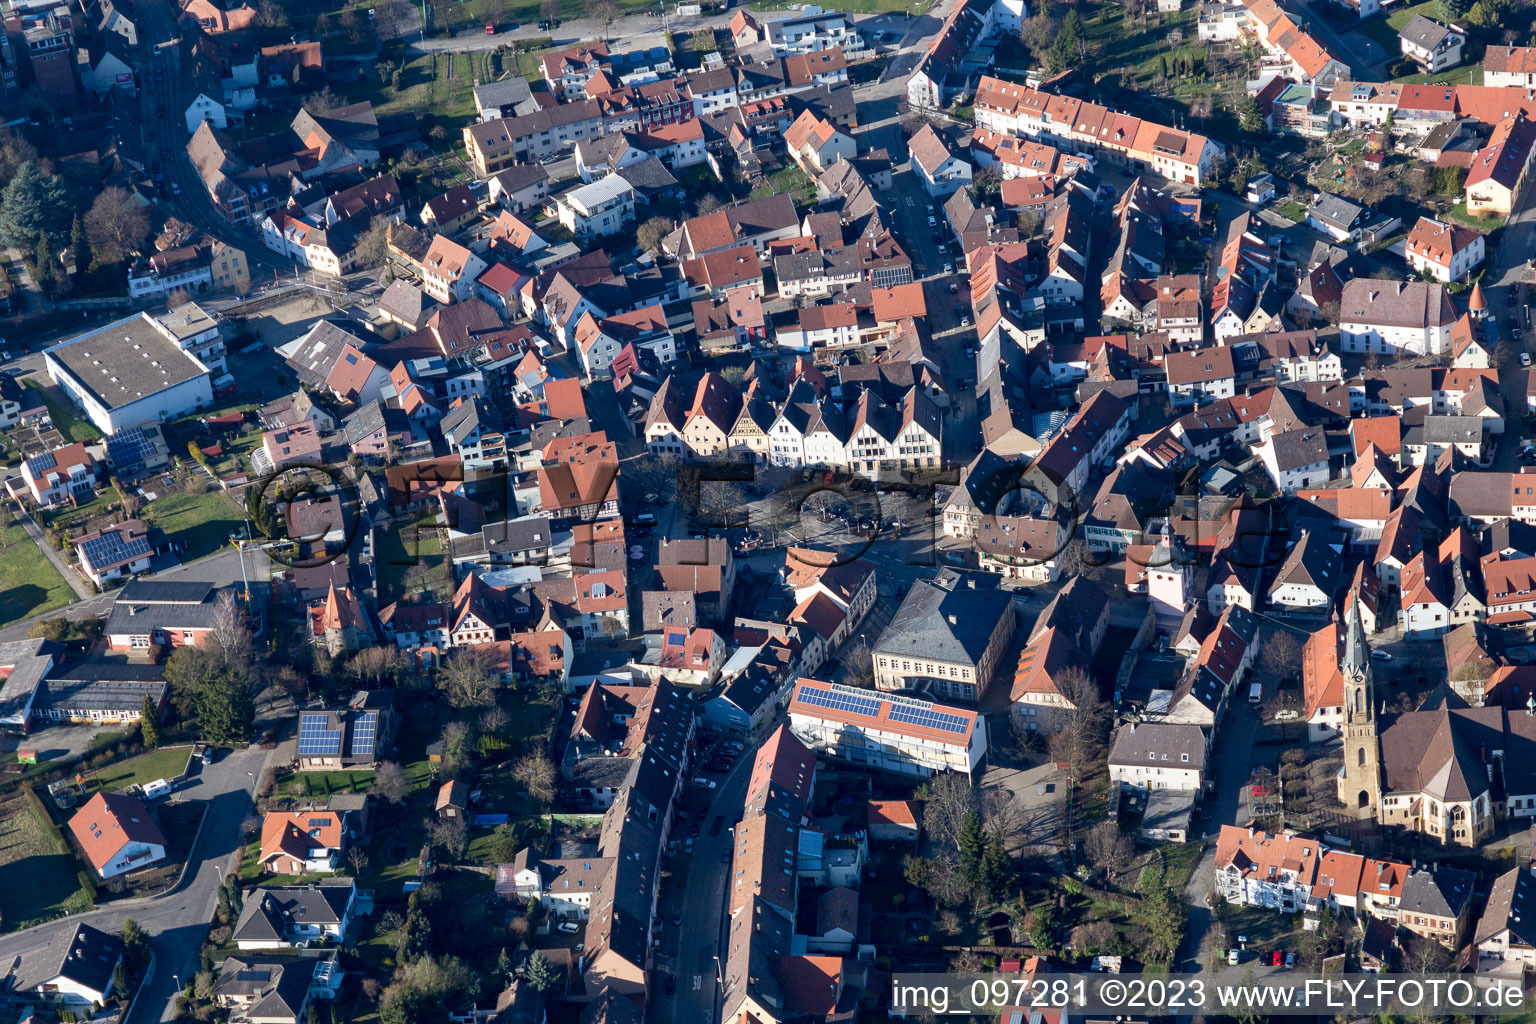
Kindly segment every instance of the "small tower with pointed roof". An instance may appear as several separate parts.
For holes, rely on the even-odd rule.
[[[1359,601],[1350,603],[1346,616],[1346,637],[1340,668],[1343,684],[1344,711],[1343,738],[1344,765],[1338,781],[1338,795],[1341,803],[1362,816],[1374,816],[1381,806],[1381,792],[1378,733],[1370,653],[1360,613]]]
[[[1468,309],[1469,313],[1476,319],[1482,319],[1487,314],[1487,304],[1485,296],[1481,288],[1480,282],[1475,282],[1470,295]]]

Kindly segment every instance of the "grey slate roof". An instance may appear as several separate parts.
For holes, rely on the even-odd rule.
[[[1116,732],[1108,760],[1108,764],[1143,765],[1153,764],[1204,771],[1207,739],[1204,728],[1196,725],[1143,722],[1126,724]]]
[[[212,627],[217,613],[218,593],[210,583],[168,582],[149,580],[135,580],[123,587],[117,594],[105,626],[106,635],[145,634],[160,626],[171,626],[182,629]]]
[[[1401,39],[1426,50],[1433,51],[1448,36],[1453,34],[1452,30],[1444,24],[1416,14],[1398,34]]]
[[[105,993],[110,986],[114,969],[122,954],[122,941],[115,935],[106,933],[82,922],[72,931],[59,929],[50,943],[22,953],[11,982],[15,992],[29,992],[56,977],[62,976],[96,992]]]
[[[1011,598],[1006,592],[998,590],[977,590],[963,584],[957,574],[946,570],[933,579],[916,581],[873,649],[877,655],[918,656],[948,663],[976,665],[1002,615],[1013,615]]]
[[[312,885],[257,887],[247,894],[232,937],[236,941],[287,941],[290,923],[330,926],[340,925],[353,895],[352,879],[345,879]]]
[[[261,956],[238,954],[228,957],[221,966],[214,987],[214,995],[219,998],[251,1002],[240,1014],[250,1019],[267,1019],[290,1016],[296,1021],[303,1008],[318,964],[334,961],[334,951],[323,957]]]
[[[1500,876],[1491,887],[1486,907],[1476,929],[1474,942],[1479,944],[1507,928],[1510,932],[1509,945],[1513,947],[1536,947],[1536,878],[1526,866],[1518,866]]]
[[[1433,865],[1428,868],[1412,870],[1402,885],[1400,910],[1405,913],[1411,912],[1449,918],[1457,918],[1473,899],[1476,876],[1472,872],[1452,867]]]
[[[1308,207],[1308,213],[1312,216],[1326,224],[1342,231],[1350,231],[1364,213],[1364,208],[1340,197],[1329,193],[1319,193]]]

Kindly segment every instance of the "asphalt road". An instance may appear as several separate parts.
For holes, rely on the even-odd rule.
[[[8,963],[15,957],[45,945],[83,920],[106,932],[116,932],[130,916],[152,937],[156,963],[126,1024],[143,1024],[174,1019],[174,997],[178,982],[186,983],[197,969],[197,955],[215,910],[217,890],[224,870],[237,870],[241,847],[241,822],[253,812],[252,791],[270,753],[255,747],[225,753],[209,767],[194,763],[184,786],[172,798],[206,800],[208,813],[189,858],[190,867],[179,885],[167,895],[96,910],[0,937],[0,962]]]
[[[160,198],[159,205],[245,252],[255,282],[274,271],[291,274],[296,264],[267,249],[253,230],[232,226],[214,206],[185,149],[191,133],[186,130],[185,111],[197,93],[191,82],[190,54],[183,53],[183,44],[163,47],[159,44],[182,38],[175,21],[177,8],[170,0],[143,0],[137,9],[139,32],[150,54],[143,77],[141,126],[144,164],[151,168],[158,160],[166,176],[166,187],[179,186],[180,194]]]
[[[726,896],[731,866],[722,860],[722,851],[730,847],[735,837],[729,829],[743,805],[753,762],[754,744],[748,743],[748,749],[713,791],[714,798],[699,819],[703,826],[692,853],[674,857],[672,887],[663,896],[659,910],[664,930],[662,949],[673,953],[671,972],[677,981],[676,993],[668,998],[664,993],[652,1001],[647,1014],[652,1024],[669,1021],[675,1024],[695,1024],[718,1020],[720,990],[715,957],[724,959],[728,904]],[[677,912],[683,913],[688,942],[682,943],[679,929],[670,924]],[[675,829],[681,843],[686,838],[686,828]],[[690,794],[701,792],[689,784]],[[716,775],[703,773],[707,778],[722,779]]]

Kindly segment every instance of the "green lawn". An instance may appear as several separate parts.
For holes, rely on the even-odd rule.
[[[286,795],[309,798],[325,797],[331,794],[366,791],[373,783],[374,773],[367,771],[349,772],[298,772],[284,780],[281,790]]]
[[[41,383],[35,378],[26,378],[23,383],[39,393],[48,410],[54,427],[60,431],[68,441],[92,441],[100,439],[102,435],[89,421],[76,417],[65,404],[55,400],[49,396]]]
[[[816,190],[814,182],[798,166],[788,166],[769,175],[766,182],[751,191],[749,198],[754,199],[762,198],[781,193],[790,193],[797,204],[809,203],[814,198]]]
[[[1508,218],[1500,217],[1477,217],[1468,213],[1464,202],[1455,204],[1445,215],[1449,219],[1483,233],[1488,234],[1504,226]]]
[[[43,819],[43,812],[29,799],[19,798],[8,802],[0,812],[0,872],[17,884],[0,885],[0,929],[14,930],[72,913],[82,912],[92,905],[91,894],[81,885],[78,877],[79,863],[62,840]]]
[[[1289,200],[1278,208],[1278,212],[1283,216],[1297,223],[1305,222],[1306,214],[1306,207],[1301,203],[1295,200]]]
[[[95,517],[107,515],[111,508],[121,503],[121,495],[113,484],[107,484],[91,501],[72,507],[64,506],[49,512],[41,513],[45,526],[53,528],[82,526]]]
[[[1463,66],[1431,74],[1417,74],[1400,77],[1394,81],[1412,84],[1425,84],[1429,83],[1455,85],[1468,85],[1481,86],[1483,82],[1483,72],[1480,67],[1470,66]]]
[[[1395,59],[1402,53],[1397,33],[1405,27],[1415,14],[1422,14],[1427,18],[1438,19],[1436,0],[1425,0],[1423,2],[1399,8],[1386,18],[1375,18],[1353,30],[1373,40],[1387,52],[1390,59]]]
[[[451,595],[443,567],[444,557],[442,541],[436,528],[428,519],[415,524],[405,524],[383,531],[379,566],[381,606],[400,600],[406,595],[406,574],[419,560],[430,568],[431,593],[421,595],[422,600],[445,600]]]
[[[434,114],[438,119],[468,121],[476,116],[472,90],[476,79],[485,77],[480,54],[427,53],[413,56],[404,64],[400,90],[395,90],[391,82],[381,82],[376,74],[344,89],[344,96],[350,101],[369,99],[379,114],[411,111],[420,114]]]
[[[212,553],[227,544],[229,535],[240,526],[243,518],[230,499],[221,491],[211,489],[197,496],[182,492],[164,495],[144,505],[140,516],[147,524],[158,527],[171,539],[187,545],[181,559],[187,561]]]
[[[74,599],[74,591],[19,524],[13,524],[0,531],[0,626],[63,607]]]
[[[161,778],[175,779],[184,773],[192,748],[184,745],[158,749],[106,767],[86,775],[88,786],[91,790],[119,791],[136,784],[141,785]]]
[[[1123,5],[1110,2],[1098,3],[1091,14],[1084,11],[1083,35],[1090,48],[1089,63],[1101,72],[1114,68],[1135,69],[1138,79],[1161,73],[1160,56],[1168,56],[1171,60],[1176,55],[1204,57],[1204,49],[1195,43],[1198,13],[1195,9],[1150,18],[1146,26],[1127,33]],[[1168,35],[1175,29],[1181,30],[1188,44],[1179,50],[1169,51]],[[1124,85],[1129,88],[1135,83],[1127,79]]]

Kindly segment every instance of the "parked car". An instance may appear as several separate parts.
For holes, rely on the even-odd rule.
[[[1271,961],[1271,965],[1275,967],[1280,967],[1283,963],[1283,953],[1277,950],[1272,953]]]
[[[557,926],[557,931],[567,934],[577,934],[581,928],[577,923],[570,921],[559,922]]]
[[[697,777],[693,780],[696,787],[708,790],[713,790],[717,788],[717,783],[713,780],[700,777]]]
[[[1519,357],[1520,363],[1522,367],[1530,367],[1531,363],[1531,358],[1528,352],[1520,352]]]
[[[1228,953],[1228,964],[1234,966],[1239,964],[1240,960],[1240,950],[1236,948],[1231,948]]]
[[[1382,650],[1371,650],[1370,657],[1374,660],[1389,662],[1393,660],[1393,654]]]
[[[1285,953],[1284,963],[1284,967],[1288,969],[1293,968],[1296,960],[1295,954],[1292,950]]]

